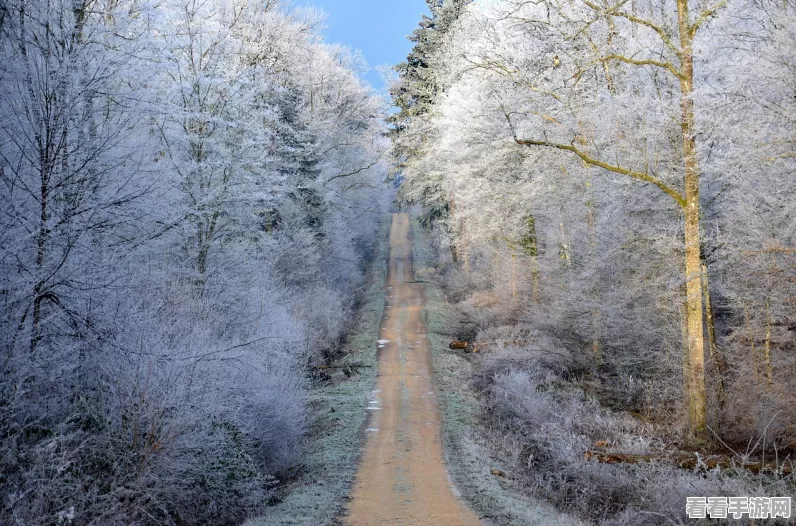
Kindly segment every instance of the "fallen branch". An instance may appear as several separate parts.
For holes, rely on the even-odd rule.
[[[487,350],[500,344],[504,346],[526,346],[530,345],[530,341],[526,340],[522,340],[494,342],[470,342],[458,340],[454,340],[449,344],[449,348],[453,350],[464,350],[469,352],[478,353],[482,351]]]
[[[369,368],[373,367],[372,365],[360,364],[351,364],[347,365],[321,365],[315,366],[315,370],[331,370],[348,369]]]
[[[695,453],[667,454],[637,454],[617,453],[588,450],[584,456],[585,460],[594,460],[605,463],[614,464],[622,463],[633,464],[659,462],[673,464],[685,469],[693,469],[700,467],[711,469],[721,468],[726,469],[743,469],[755,473],[768,472],[778,474],[789,474],[793,473],[791,464],[779,464],[773,461],[757,462],[743,462],[725,455],[719,455],[701,456]]]

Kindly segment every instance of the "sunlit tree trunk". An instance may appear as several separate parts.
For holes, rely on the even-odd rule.
[[[683,283],[680,288],[680,296],[683,300],[680,306],[681,339],[682,357],[683,388],[682,393],[685,406],[688,407],[688,402],[690,395],[690,366],[689,368],[690,357],[688,341],[688,308],[686,298],[686,287]]]
[[[705,379],[704,338],[702,292],[701,276],[699,179],[700,175],[696,149],[693,92],[693,38],[694,34],[689,17],[688,0],[677,0],[681,60],[680,77],[681,99],[681,125],[683,142],[685,195],[684,217],[685,225],[685,265],[688,321],[689,373],[689,394],[688,407],[690,428],[693,435],[702,435],[706,432],[707,418]]]

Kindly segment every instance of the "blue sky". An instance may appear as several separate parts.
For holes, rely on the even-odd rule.
[[[370,68],[366,80],[377,89],[382,90],[386,87],[375,67],[382,65],[393,65],[404,60],[413,45],[406,38],[416,28],[422,14],[429,12],[424,0],[296,0],[294,5],[311,5],[321,8],[328,14],[326,31],[327,41],[339,43],[358,49],[362,52]]]

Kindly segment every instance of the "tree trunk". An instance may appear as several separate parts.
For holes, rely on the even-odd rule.
[[[525,236],[521,238],[520,242],[526,255],[530,257],[531,261],[531,274],[532,300],[534,304],[539,303],[539,292],[540,280],[538,259],[539,253],[539,247],[534,215],[530,214],[525,218],[526,228]]]
[[[453,263],[458,263],[459,257],[458,248],[455,239],[455,235],[451,227],[452,219],[455,213],[456,209],[456,204],[455,200],[451,198],[449,201],[449,210],[448,219],[449,227],[448,227],[450,238],[450,249]]]
[[[754,379],[756,384],[760,382],[760,377],[758,364],[759,360],[757,355],[756,342],[756,335],[753,329],[748,305],[744,305],[744,317],[745,321],[744,330],[744,343],[748,343],[751,355],[751,359],[754,369]]]
[[[771,359],[772,331],[772,324],[770,308],[770,303],[767,299],[766,304],[766,331],[764,347],[765,372],[766,376],[766,390],[769,392],[773,385],[773,369]]]
[[[708,269],[706,263],[702,262],[702,284],[708,335],[710,355],[713,362],[716,374],[716,382],[718,402],[721,408],[724,404],[724,377],[726,368],[723,357],[718,349],[715,326],[715,320],[710,293],[708,275]]]
[[[49,222],[50,179],[52,166],[50,153],[48,149],[44,149],[39,152],[39,163],[40,186],[39,199],[40,208],[39,227],[37,236],[36,269],[36,279],[33,292],[33,307],[30,346],[31,354],[35,353],[38,343],[42,337],[41,325],[42,321],[42,306],[46,292],[45,288],[44,267],[46,256],[48,240],[50,235]],[[51,143],[48,137],[47,144]],[[45,145],[39,148],[47,148]]]
[[[705,382],[703,308],[702,302],[700,236],[699,170],[695,137],[695,123],[693,97],[693,31],[690,24],[688,5],[688,0],[677,0],[679,31],[682,57],[681,80],[681,123],[685,169],[685,266],[687,297],[689,364],[688,405],[689,425],[692,436],[701,437],[705,436],[707,425],[707,408]]]
[[[690,370],[689,365],[688,325],[688,313],[686,285],[683,283],[680,288],[680,296],[683,300],[680,306],[681,334],[682,360],[683,383],[682,392],[685,407],[688,407],[689,403]]]
[[[593,183],[591,171],[588,163],[584,163],[584,168],[587,174],[586,189],[587,197],[586,201],[587,215],[587,225],[589,233],[589,255],[592,260],[596,259],[597,244],[596,223],[596,215],[593,188]],[[599,288],[595,287],[593,290],[593,295],[592,300],[594,304],[592,311],[592,338],[591,351],[595,368],[599,368],[602,364],[601,335],[601,316]],[[610,75],[607,68],[607,64],[604,64],[606,68],[605,72],[607,80],[609,84],[609,89],[613,91],[610,79]]]

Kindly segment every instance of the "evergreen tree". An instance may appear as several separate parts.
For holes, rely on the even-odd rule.
[[[439,65],[445,43],[456,21],[464,11],[470,0],[426,0],[432,16],[424,15],[410,38],[415,44],[406,61],[394,67],[400,80],[390,89],[394,105],[400,109],[387,120],[392,125],[393,153],[395,164],[393,176],[406,176],[412,162],[421,157],[428,137],[424,129],[422,117],[428,114],[440,94],[446,90],[439,74]],[[447,218],[451,204],[442,188],[430,178],[424,178],[421,183],[404,185],[403,199],[407,202],[421,202],[425,209],[423,222],[428,226],[439,220]]]

